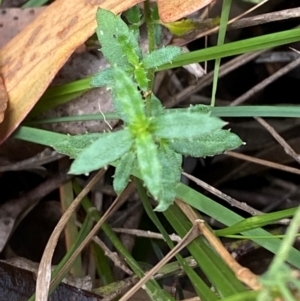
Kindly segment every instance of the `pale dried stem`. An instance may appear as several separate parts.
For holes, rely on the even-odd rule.
[[[259,281],[259,277],[250,271],[249,269],[242,266],[236,261],[224,247],[220,241],[206,226],[203,220],[196,220],[195,222],[198,226],[200,231],[209,242],[214,248],[221,257],[233,271],[238,279],[249,287],[254,290],[260,290],[262,287]]]
[[[165,240],[162,234],[149,231],[134,229],[115,228],[112,229],[112,230],[118,233],[123,233],[132,235],[140,237],[143,237],[155,239]],[[176,242],[180,242],[182,240],[179,236],[175,234],[170,234],[169,237],[172,241]]]

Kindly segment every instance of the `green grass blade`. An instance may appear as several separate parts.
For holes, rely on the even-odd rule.
[[[300,117],[300,106],[290,105],[291,106],[287,105],[283,106],[241,106],[229,107],[231,106],[225,107],[213,107],[211,110],[213,116],[224,117],[269,117],[296,118]]]
[[[247,39],[235,42],[228,43],[220,46],[215,46],[200,50],[182,54],[174,59],[172,63],[164,65],[158,68],[158,72],[159,71],[182,66],[194,63],[206,61],[215,59],[225,57],[266,49],[290,43],[296,42],[300,40],[300,28],[295,28],[297,29],[293,29],[265,35],[257,37]]]
[[[201,300],[206,301],[212,301],[217,299],[217,297],[204,282],[196,273],[187,263],[180,254],[176,254],[176,258],[180,264],[189,278],[197,293]],[[157,216],[154,212],[148,198],[147,193],[141,182],[138,178],[133,178],[136,185],[138,193],[141,199],[144,206],[145,210],[149,217],[158,229],[163,236],[170,249],[174,248],[174,244],[171,240],[167,232],[160,221]]]
[[[300,118],[300,106],[291,105],[285,106],[281,105],[282,106],[225,106],[227,107],[220,106],[211,108],[211,116],[222,117],[271,117],[294,118]],[[50,123],[61,122],[85,121],[98,120],[104,120],[104,115],[106,120],[113,120],[120,119],[116,112],[110,112],[103,115],[98,113],[94,114],[80,115],[64,117],[56,118],[34,121],[29,121],[24,123],[24,125],[34,125]],[[180,108],[175,110],[181,110]]]
[[[237,279],[231,270],[227,265],[215,252],[207,243],[204,238],[200,236],[187,246],[188,249],[198,264],[201,269],[212,284],[218,291],[222,298],[244,291],[246,289],[244,285]],[[182,237],[189,231],[192,225],[185,215],[177,205],[171,205],[168,210],[164,212],[164,214],[177,233]]]
[[[219,46],[224,44],[227,26],[232,0],[224,0],[223,3],[221,12],[220,25],[218,36],[217,45]],[[217,87],[219,72],[220,65],[221,61],[221,58],[218,58],[215,60],[214,71],[213,86],[212,91],[211,106],[215,106],[215,102]]]
[[[237,214],[221,205],[215,202],[209,198],[199,193],[183,184],[179,184],[176,190],[177,194],[177,197],[193,207],[213,218],[228,226],[235,224],[243,220],[243,218]],[[253,241],[275,254],[278,250],[282,241],[279,239],[252,239]],[[294,248],[292,248],[289,255],[288,262],[298,268],[300,268],[300,252]],[[242,233],[243,235],[256,236],[268,236],[273,237],[270,233],[260,228],[251,230]]]
[[[21,126],[14,132],[13,137],[16,138],[27,141],[31,142],[48,146],[52,145],[55,142],[66,138],[66,135],[53,132],[29,127]]]
[[[42,6],[48,2],[50,0],[30,0],[26,2],[22,7],[23,8],[39,7]]]
[[[291,208],[289,209],[288,209],[276,212],[269,213],[258,216],[251,217],[243,220],[234,225],[227,228],[215,231],[214,232],[217,236],[221,236],[230,235],[243,232],[249,230],[261,227],[280,220],[284,218],[290,217],[294,215],[297,209],[298,208]]]

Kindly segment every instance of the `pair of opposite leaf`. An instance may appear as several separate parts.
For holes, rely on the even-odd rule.
[[[239,137],[227,130],[221,130],[226,123],[219,118],[210,116],[209,107],[200,105],[182,109],[165,110],[159,101],[153,94],[146,104],[139,90],[148,91],[148,70],[168,62],[180,53],[180,49],[176,47],[165,47],[143,56],[138,44],[137,37],[119,17],[107,11],[100,9],[97,14],[98,27],[97,32],[103,54],[110,63],[111,67],[93,77],[92,86],[108,86],[112,91],[113,101],[116,111],[124,123],[124,127],[121,131],[98,134],[89,134],[77,136],[69,136],[67,140],[57,142],[53,147],[58,151],[66,154],[75,159],[71,167],[70,173],[75,174],[88,173],[111,164],[116,165],[113,187],[117,193],[121,193],[128,183],[131,174],[136,174],[142,179],[148,190],[159,203],[155,210],[164,211],[173,203],[176,193],[176,184],[180,181],[182,154],[197,157],[211,156],[239,146],[242,142]]]

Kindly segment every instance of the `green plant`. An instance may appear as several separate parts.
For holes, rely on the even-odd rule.
[[[88,173],[112,163],[117,167],[114,178],[114,189],[119,195],[126,186],[134,167],[138,170],[149,192],[159,203],[155,210],[164,211],[172,204],[175,197],[175,188],[180,179],[182,155],[188,155],[196,157],[212,156],[240,146],[242,142],[238,136],[222,128],[226,123],[217,117],[211,116],[209,107],[202,105],[192,106],[186,109],[174,109],[166,110],[151,91],[153,69],[171,61],[180,54],[180,48],[171,46],[158,49],[144,55],[138,43],[138,28],[131,30],[121,18],[106,10],[99,9],[97,16],[98,27],[97,33],[101,46],[101,51],[112,66],[93,77],[91,84],[98,87],[105,86],[111,88],[115,110],[124,123],[124,128],[116,132],[69,137],[52,145],[56,150],[75,158],[69,173],[76,174]],[[131,18],[136,24],[139,18],[139,11],[135,10]]]

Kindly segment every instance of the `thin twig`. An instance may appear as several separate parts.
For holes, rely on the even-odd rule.
[[[3,166],[0,166],[0,172],[11,171],[15,171],[26,170],[38,167],[45,164],[55,161],[65,156],[66,155],[59,154],[58,152],[51,150],[47,148],[40,153],[32,157],[18,162]]]
[[[25,193],[20,197],[11,200],[7,202],[0,206],[0,225],[1,229],[0,236],[0,250],[1,252],[6,243],[15,225],[16,219],[18,217],[20,221],[32,207],[36,205],[40,200],[51,192],[56,189],[62,184],[73,177],[65,172],[59,172],[54,175],[38,186],[31,190]],[[22,213],[22,216],[19,215]]]
[[[300,57],[298,58],[277,71],[270,76],[253,87],[245,93],[236,99],[231,103],[231,106],[233,106],[241,104],[254,95],[258,92],[262,90],[270,84],[287,73],[294,69],[300,65]]]
[[[116,252],[112,252],[106,245],[98,236],[94,236],[92,239],[96,244],[100,246],[104,252],[104,253],[114,264],[116,266],[122,270],[129,275],[132,275],[133,273],[121,260]],[[76,225],[79,227],[83,226],[82,225],[80,222],[76,221]]]
[[[272,126],[263,119],[259,117],[255,117],[256,121],[258,121],[273,137],[283,148],[287,155],[291,156],[296,162],[300,164],[300,155],[295,152],[294,150],[285,140]]]
[[[211,193],[222,199],[228,203],[232,206],[240,209],[252,215],[252,216],[259,215],[263,214],[264,213],[251,207],[245,203],[241,202],[240,202],[224,193],[210,185],[195,177],[187,173],[183,172],[181,173],[197,184]]]
[[[295,174],[300,175],[300,169],[295,168],[287,166],[273,162],[268,161],[263,159],[256,158],[246,155],[235,152],[229,151],[225,152],[225,156],[226,155],[240,159],[251,162],[261,165],[276,169]]]

